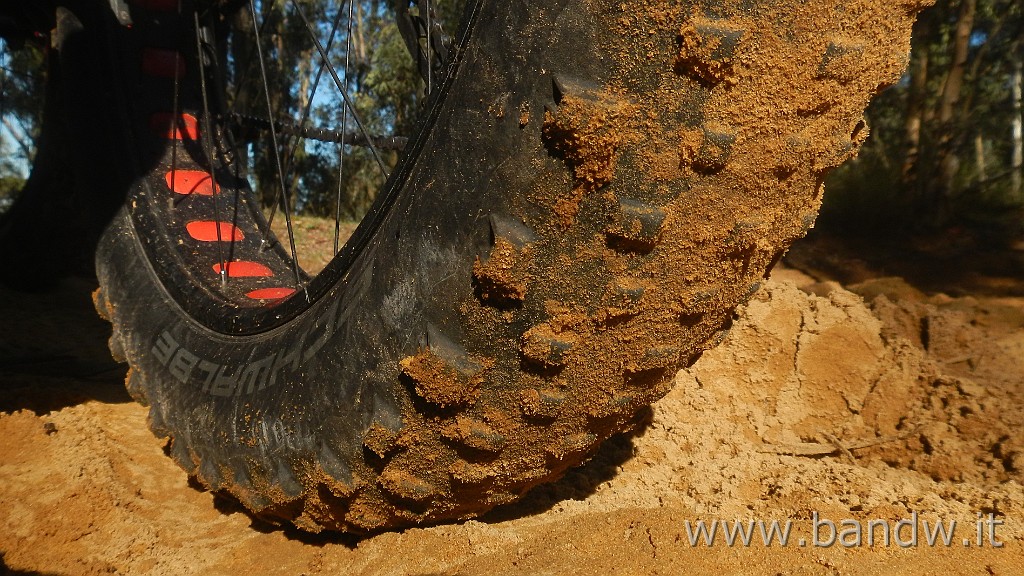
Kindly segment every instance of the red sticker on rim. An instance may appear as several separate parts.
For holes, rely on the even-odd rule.
[[[273,276],[272,270],[268,267],[258,262],[244,261],[233,261],[227,263],[224,267],[227,276],[231,278],[252,277],[269,277]],[[219,263],[213,266],[214,271],[219,275],[222,271],[222,267]]]
[[[232,224],[226,222],[204,221],[193,221],[185,225],[188,233],[193,239],[205,242],[230,241],[241,241],[244,237],[244,233]]]
[[[212,196],[215,192],[213,183],[209,173],[200,171],[188,170],[175,170],[166,173],[165,178],[168,187],[176,193],[184,195],[189,195]],[[219,183],[216,187],[216,192],[220,192]]]
[[[294,294],[296,290],[292,288],[276,287],[278,288],[268,288],[256,290],[247,293],[247,297],[256,300],[278,300],[286,298]]]

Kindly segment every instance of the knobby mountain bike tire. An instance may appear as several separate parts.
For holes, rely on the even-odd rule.
[[[285,251],[254,248],[261,217],[243,194],[217,218],[209,204],[225,188],[246,189],[226,176],[178,204],[167,180],[171,162],[202,172],[201,162],[169,157],[167,140],[222,136],[201,112],[166,123],[171,75],[194,79],[199,62],[151,58],[158,33],[146,33],[147,11],[136,8],[134,28],[118,31],[123,100],[141,174],[97,251],[97,309],[113,323],[112,352],[130,364],[129,391],[149,408],[149,425],[156,435],[170,438],[170,455],[206,488],[235,497],[257,517],[310,530],[370,531],[470,517],[510,501],[586,460],[603,440],[629,426],[635,414],[668,392],[677,371],[723,340],[736,306],[749,299],[786,248],[814,224],[826,172],[852,156],[868,133],[862,115],[870,96],[899,78],[907,62],[911,24],[925,2],[888,0],[616,2],[569,0],[506,2],[471,0],[427,119],[354,236],[327,269],[295,292],[293,269]],[[231,257],[261,271],[219,287],[214,273],[227,236],[239,240]]]

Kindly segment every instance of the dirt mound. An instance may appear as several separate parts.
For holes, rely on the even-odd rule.
[[[671,415],[666,443],[683,442],[669,459],[693,462],[676,474],[687,487],[684,503],[701,513],[723,516],[799,517],[824,508],[844,517],[881,518],[917,513],[971,519],[978,510],[997,510],[1009,515],[1021,514],[1023,475],[1019,428],[1003,418],[1004,397],[966,378],[945,374],[933,359],[871,314],[859,297],[838,287],[823,297],[802,293],[792,284],[774,283],[749,304],[726,346],[708,353],[694,368],[680,374],[676,390],[658,408]],[[717,412],[714,422],[700,416]]]
[[[0,425],[0,552],[10,569],[63,573],[307,573],[402,574],[567,573],[589,568],[605,573],[671,573],[681,569],[802,573],[889,573],[898,561],[910,572],[963,571],[967,565],[995,574],[1014,574],[1024,559],[1024,448],[1022,444],[1024,329],[1024,301],[926,296],[891,278],[852,286],[858,294],[783,270],[741,312],[724,344],[678,375],[675,389],[654,407],[648,423],[632,437],[615,437],[589,464],[478,521],[380,535],[362,540],[328,536],[312,538],[259,525],[233,506],[193,487],[145,428],[145,408],[113,400],[67,402],[67,407],[41,410],[26,381],[5,394]],[[867,546],[762,545],[759,535],[750,547],[690,542],[695,521],[792,521],[792,540],[829,536],[815,521],[886,521],[890,525],[907,518],[959,524],[951,546]],[[998,523],[992,529],[1000,548],[976,541],[979,514]],[[46,385],[35,394],[52,394]]]

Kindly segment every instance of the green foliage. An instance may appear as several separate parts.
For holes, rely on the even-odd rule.
[[[308,115],[307,125],[338,131],[357,132],[356,115],[370,135],[413,137],[425,103],[425,85],[395,23],[395,15],[391,0],[360,0],[350,5],[342,0],[321,1],[305,0],[299,3],[307,16],[318,21],[318,38],[328,52],[353,106],[346,111],[345,102],[332,77],[325,69],[316,81],[322,59],[297,13],[280,2],[256,5],[262,27],[261,40],[265,52],[274,118],[290,118],[297,125]],[[383,173],[369,149],[362,146],[346,146],[344,162],[340,164],[337,144],[282,138],[278,151],[285,165],[291,157],[297,176],[287,183],[293,211],[329,217],[337,211],[345,218],[358,219],[368,210],[384,181]],[[260,117],[268,117],[257,60],[252,49],[255,43],[250,14],[244,8],[232,24],[230,50],[235,69],[229,81],[233,104],[244,113]],[[251,159],[252,177],[267,204],[272,203],[279,190],[274,151],[265,138],[252,147]],[[463,3],[456,0],[432,0],[432,4],[445,31],[454,34]],[[379,153],[389,173],[398,161],[398,153],[383,151]],[[332,24],[338,16],[339,27],[330,43]]]
[[[1010,130],[1014,114],[1010,77],[1024,55],[1024,6],[1020,0],[941,0],[923,13],[915,29],[911,66],[904,80],[878,97],[866,114],[872,135],[857,157],[828,178],[822,220],[863,229],[902,230],[963,225],[1006,237],[1020,233],[1024,217],[1024,193],[1014,186],[1012,159],[1016,144]],[[356,131],[355,114],[372,135],[413,137],[425,104],[425,86],[394,22],[396,0],[297,0],[302,10],[315,22],[320,41],[327,47],[333,21],[340,23],[327,50],[354,107],[348,110],[330,74],[320,71],[320,57],[290,1],[255,1],[272,110],[268,112],[255,50],[255,35],[247,3],[220,26],[219,34],[226,39],[228,102],[246,115],[284,119],[337,131]],[[294,139],[281,134],[277,154],[296,170],[286,183],[293,211],[358,220],[369,208],[385,178],[367,147],[347,145],[343,164],[336,144]],[[11,197],[20,188],[31,163],[40,126],[45,71],[43,50],[29,47],[19,51],[0,50],[0,199]],[[264,134],[245,150],[250,174],[268,205],[279,195],[275,151]],[[961,87],[950,91],[956,30],[965,18],[964,4],[976,2]],[[443,28],[454,37],[465,2],[458,0],[431,0]],[[400,157],[396,152],[381,151],[386,170],[391,171]],[[942,106],[952,106],[953,115],[942,121]],[[909,129],[916,117],[920,130]]]
[[[964,0],[942,0],[922,14],[915,29],[911,62],[905,79],[879,96],[866,113],[873,134],[856,159],[834,172],[827,180],[823,222],[862,229],[917,230],[965,226],[996,239],[1008,239],[1021,233],[1024,220],[1024,194],[1012,184],[1014,142],[1011,127],[1016,111],[1011,96],[1012,69],[1024,58],[1024,19],[1020,0],[977,0],[974,16],[965,21]],[[964,63],[962,86],[954,86],[954,32],[961,20],[970,25],[970,37]],[[953,112],[947,122],[941,117],[944,104]],[[920,127],[915,145],[914,119]]]
[[[28,44],[19,50],[8,50],[6,46],[0,47],[0,198],[6,206],[20,191],[35,154],[35,142],[38,137],[41,126],[42,103],[45,80],[44,54],[41,48]]]
[[[870,126],[870,136],[858,155],[831,173],[826,182],[826,191],[819,221],[831,229],[855,232],[859,230],[873,231],[911,227],[918,216],[914,212],[910,197],[904,192],[901,180],[902,154],[906,144],[902,130],[904,122],[903,111],[906,105],[906,86],[895,86],[874,98],[865,114]]]
[[[356,132],[355,114],[361,119],[370,135],[413,137],[425,104],[425,85],[395,24],[394,0],[298,0],[298,5],[314,24],[320,43],[326,47],[354,107],[346,112],[342,96],[330,74],[321,70],[321,58],[291,0],[256,0],[255,10],[272,110],[267,110],[252,15],[246,2],[220,24],[217,35],[225,40],[224,70],[228,103],[236,112],[260,118],[271,118],[338,131]],[[365,146],[345,146],[344,164],[340,166],[338,145],[279,135],[278,154],[286,168],[294,165],[293,176],[285,178],[293,211],[333,217],[337,210],[344,218],[358,219],[368,210],[385,179],[372,154]],[[6,197],[18,190],[32,161],[39,131],[45,73],[43,50],[28,48],[17,51],[0,50],[0,110],[4,119],[0,129],[0,197]],[[254,182],[266,205],[272,204],[280,193],[275,151],[264,131],[252,144],[245,144],[237,151],[248,158],[248,177]],[[464,3],[459,0],[434,0],[430,1],[444,30],[451,36],[456,32]],[[395,151],[380,152],[387,171],[393,170],[399,156]],[[249,141],[252,135],[237,134],[241,142]],[[333,22],[339,24],[330,43]]]

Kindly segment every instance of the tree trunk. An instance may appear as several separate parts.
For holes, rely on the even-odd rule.
[[[976,168],[977,174],[976,178],[979,184],[982,188],[986,185],[987,177],[985,149],[985,145],[983,137],[981,133],[975,135],[974,143]]]
[[[957,125],[955,116],[963,89],[969,56],[970,40],[976,12],[977,0],[962,0],[956,24],[951,52],[951,63],[943,85],[938,107],[937,127],[940,131],[936,144],[938,170],[929,195],[932,203],[932,225],[943,225],[949,217],[956,178],[960,165],[958,149],[963,137],[962,132]]]
[[[927,88],[929,69],[929,40],[932,34],[933,26],[932,10],[921,15],[915,25],[914,38],[924,40],[917,43],[917,49],[913,50],[908,71],[910,78],[904,125],[906,144],[906,151],[901,171],[903,183],[907,192],[914,193],[918,187],[918,167],[921,150],[921,132],[928,93]]]
[[[1014,198],[1021,198],[1022,186],[1022,166],[1024,166],[1024,146],[1022,134],[1022,88],[1022,77],[1024,72],[1019,49],[1015,49],[1013,55],[1014,60],[1011,78],[1011,83],[1013,107],[1013,116],[1011,121],[1012,129],[1012,140],[1011,187]]]

